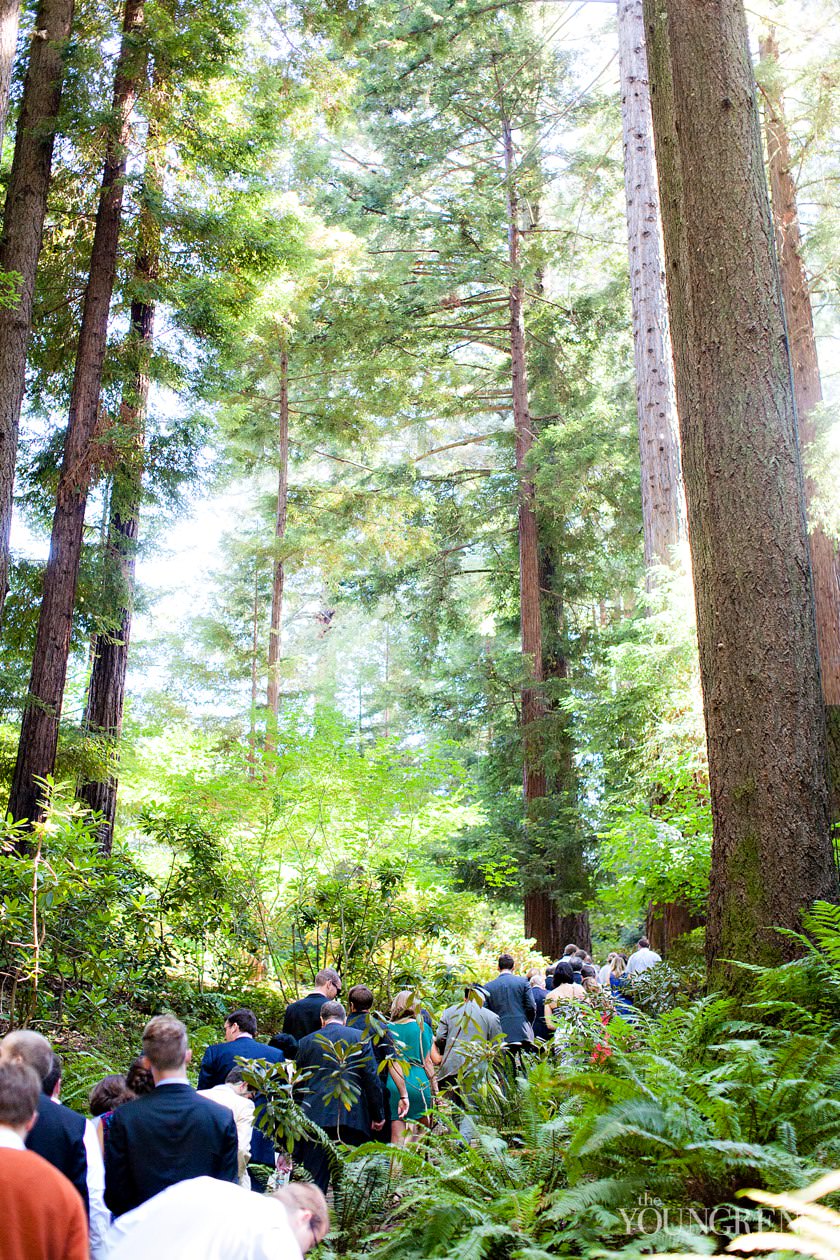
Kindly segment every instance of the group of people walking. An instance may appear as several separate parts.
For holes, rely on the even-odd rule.
[[[465,985],[463,1000],[446,1007],[436,1022],[411,991],[397,993],[386,1015],[375,1010],[373,990],[360,983],[351,988],[343,1005],[341,976],[329,967],[316,974],[312,990],[286,1007],[283,1029],[266,1043],[258,1039],[255,1013],[241,1006],[226,1016],[223,1040],[205,1050],[195,1090],[187,1078],[191,1056],[185,1026],[171,1015],[154,1016],[143,1031],[142,1054],[125,1073],[104,1077],[90,1093],[91,1121],[61,1104],[61,1062],[45,1038],[32,1030],[11,1031],[0,1043],[0,1216],[3,1220],[2,1260],[164,1260],[169,1257],[221,1260],[297,1260],[327,1233],[330,1152],[317,1130],[333,1141],[357,1146],[372,1139],[402,1144],[413,1131],[434,1122],[435,1099],[442,1094],[464,1114],[471,1109],[471,1062],[480,1062],[483,1046],[499,1047],[516,1059],[562,1036],[564,1005],[608,994],[615,1010],[629,1012],[633,998],[626,979],[660,960],[643,938],[629,960],[615,952],[599,971],[585,951],[572,944],[548,971],[518,975],[511,955],[500,955],[497,975],[486,983]],[[308,1123],[295,1145],[292,1162],[258,1126],[266,1101],[248,1084],[248,1063],[280,1064],[292,1059],[295,1094]],[[304,1170],[303,1178],[286,1185],[293,1163]],[[276,1188],[263,1193],[267,1174]]]

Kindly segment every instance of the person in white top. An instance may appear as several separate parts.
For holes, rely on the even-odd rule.
[[[262,1197],[228,1182],[205,1176],[176,1183],[117,1219],[110,1234],[108,1260],[300,1260],[303,1254],[323,1239],[330,1228],[327,1202],[319,1189],[310,1183],[294,1183]]]
[[[607,961],[599,970],[598,979],[601,986],[606,988],[609,984],[609,976],[613,968],[614,961],[617,956],[616,952],[610,952]]]
[[[105,1241],[111,1224],[111,1214],[104,1202],[105,1175],[102,1149],[96,1129],[90,1120],[85,1119],[84,1144],[87,1161],[87,1183],[89,1203],[89,1240],[91,1260],[103,1260],[107,1253]],[[43,1084],[43,1089],[55,1104],[61,1105],[61,1092],[63,1081],[63,1064],[60,1056],[53,1052],[52,1068]]]
[[[645,972],[661,961],[661,956],[655,951],[650,948],[650,942],[645,936],[638,940],[637,948],[630,957],[624,975],[628,977]]]
[[[251,1142],[255,1110],[255,1104],[253,1100],[253,1090],[244,1082],[241,1068],[233,1067],[222,1084],[203,1090],[197,1090],[199,1096],[212,1100],[232,1111],[237,1128],[239,1168],[239,1182],[243,1188],[250,1189],[250,1180],[247,1170],[247,1166],[251,1152]]]

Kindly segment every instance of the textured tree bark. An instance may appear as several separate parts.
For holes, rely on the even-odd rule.
[[[648,570],[657,565],[671,566],[674,548],[685,539],[685,507],[680,455],[679,430],[665,279],[664,256],[651,115],[642,0],[618,0],[618,25],[625,182],[635,365],[635,380],[639,434],[645,563]]]
[[[672,0],[644,0],[689,533],[694,571],[701,673],[708,744],[714,833],[706,956],[714,979],[735,989],[740,974],[724,965],[725,958],[772,964],[795,954],[796,945],[773,930],[799,927],[801,910],[815,898],[836,896],[837,876],[830,842],[825,731],[794,399],[742,0],[703,0],[689,5]]]
[[[25,386],[27,349],[31,327],[34,285],[42,239],[56,127],[64,76],[64,54],[73,19],[73,0],[42,0],[36,17],[15,141],[15,147],[5,204],[0,252],[0,271],[17,273],[20,277],[19,301],[15,309],[0,308],[0,621],[8,588],[9,542],[20,415]]]
[[[823,399],[814,328],[810,288],[802,256],[796,188],[791,169],[790,150],[782,96],[770,87],[766,88],[764,118],[772,206],[797,409],[800,445],[804,453],[815,438],[814,409]],[[817,632],[827,725],[830,733],[829,754],[832,791],[832,813],[836,824],[840,814],[840,762],[837,755],[837,736],[840,731],[840,577],[837,546],[814,519],[812,508],[816,487],[811,477],[805,476],[806,509],[810,518],[809,541],[814,586]],[[759,43],[762,59],[778,62],[778,44],[772,30]]]
[[[672,944],[681,936],[706,924],[705,916],[693,912],[685,901],[678,900],[663,903],[651,903],[648,907],[645,929],[645,933],[651,943],[652,948],[663,955],[667,954]]]
[[[289,419],[288,378],[288,350],[284,345],[280,358],[280,405],[278,429],[278,486],[275,528],[275,556],[273,570],[272,601],[269,635],[267,696],[268,716],[266,747],[270,750],[274,748],[276,741],[276,730],[279,713],[280,680],[279,675],[285,571],[282,549],[286,532],[288,505]]]
[[[53,772],[66,676],[86,505],[95,452],[103,362],[106,349],[109,308],[115,279],[131,113],[146,74],[147,52],[139,34],[143,21],[143,0],[125,0],[122,44],[115,77],[113,100],[114,125],[108,139],[69,410],[68,423],[30,681],[8,809],[15,820],[34,819],[40,811],[38,781]]]
[[[130,345],[138,360],[135,373],[123,396],[120,412],[120,431],[128,437],[128,448],[115,471],[110,506],[106,565],[115,576],[121,604],[115,631],[98,635],[93,645],[93,655],[84,722],[85,728],[104,742],[112,767],[103,780],[82,780],[77,787],[77,798],[103,815],[98,830],[99,847],[106,855],[111,852],[118,788],[119,745],[122,729],[134,597],[136,548],[139,530],[145,449],[145,426],[148,401],[156,303],[151,295],[159,270],[160,228],[156,205],[162,190],[162,175],[150,125],[144,195],[139,228],[139,244],[134,266],[133,287],[135,294],[130,313]]]
[[[9,104],[11,84],[18,35],[20,14],[20,0],[0,0],[0,151],[2,149]]]

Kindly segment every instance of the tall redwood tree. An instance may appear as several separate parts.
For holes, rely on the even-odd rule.
[[[53,772],[57,746],[59,721],[64,693],[88,491],[96,454],[96,440],[103,364],[106,350],[109,312],[116,271],[131,114],[146,77],[148,51],[140,33],[143,24],[144,0],[125,0],[123,38],[114,81],[113,122],[108,139],[70,403],[68,422],[29,688],[8,807],[14,820],[34,819],[39,811],[40,788],[37,782]]]
[[[810,288],[802,254],[796,187],[791,167],[791,156],[782,95],[771,83],[764,90],[764,118],[771,197],[798,417],[800,444],[804,453],[815,438],[814,409],[822,402],[822,387],[814,327]],[[816,489],[813,479],[805,475],[806,508],[809,516],[809,537],[823,694],[826,708],[834,822],[840,821],[840,570],[836,543],[824,531],[812,510]],[[777,63],[780,50],[772,30],[760,42],[761,58]]]
[[[741,0],[644,0],[684,474],[694,574],[701,672],[708,743],[714,832],[706,959],[724,982],[734,987],[739,973],[723,968],[725,959],[773,964],[793,954],[796,945],[773,929],[798,927],[801,910],[817,897],[834,897],[838,879],[830,842],[825,732],[795,404],[744,12]]]

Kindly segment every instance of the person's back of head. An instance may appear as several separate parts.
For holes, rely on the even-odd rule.
[[[568,943],[564,950],[563,955],[566,959],[577,951],[577,946],[573,943]]]
[[[186,1028],[181,1021],[172,1016],[160,1015],[152,1018],[144,1029],[142,1037],[143,1053],[153,1070],[160,1073],[185,1069],[188,1058],[189,1048]]]
[[[42,1088],[44,1080],[48,1077],[53,1064],[53,1052],[49,1042],[40,1034],[28,1029],[20,1029],[8,1033],[0,1043],[0,1062],[15,1061],[26,1064],[35,1071]]]
[[[138,1056],[131,1063],[125,1075],[126,1086],[136,1097],[153,1092],[155,1088],[154,1078],[143,1058]]]
[[[581,959],[576,955],[571,955],[568,960],[568,962],[576,976],[576,980],[582,970],[583,964]]]
[[[52,1098],[57,1098],[63,1075],[63,1064],[59,1055],[53,1052],[52,1061],[50,1069],[42,1084],[43,1092]]]
[[[227,1015],[225,1022],[226,1028],[230,1029],[237,1028],[238,1032],[253,1038],[257,1035],[257,1019],[253,1011],[247,1008],[237,1008]]]
[[[613,957],[610,974],[617,978],[621,978],[626,970],[627,964],[623,955],[616,953]]]
[[[409,990],[402,990],[396,994],[392,1002],[390,1010],[390,1019],[393,1021],[405,1018],[416,1018],[418,1013],[415,1003],[415,996],[413,992]]]
[[[280,1032],[273,1035],[270,1039],[268,1045],[273,1048],[281,1051],[286,1059],[294,1059],[297,1051],[297,1039],[289,1033]]]
[[[546,983],[546,975],[536,971],[531,973],[530,980],[531,987],[540,988],[544,988]]]
[[[320,1007],[320,1017],[323,1024],[325,1024],[329,1021],[344,1023],[346,1018],[346,1012],[344,1007],[339,1001],[327,1001]]]
[[[646,936],[642,936],[637,943],[637,949],[650,949],[650,944],[649,940]]]
[[[579,947],[575,951],[575,955],[583,961],[585,961],[587,957],[587,954],[585,950]]]
[[[0,1061],[0,1126],[6,1126],[24,1136],[34,1121],[42,1091],[41,1082],[36,1071],[21,1059],[10,1059]]]
[[[274,1191],[271,1197],[279,1201],[286,1210],[291,1228],[303,1253],[322,1241],[329,1231],[330,1222],[328,1205],[324,1195],[319,1188],[311,1183],[303,1182],[294,1182],[283,1186]]]
[[[342,984],[341,979],[338,973],[335,969],[327,967],[320,970],[315,977],[315,989],[322,989],[329,985],[333,986],[336,991],[336,996],[341,993]]]
[[[103,1078],[92,1087],[89,1094],[89,1109],[92,1116],[96,1117],[109,1113],[125,1103],[134,1099],[136,1095],[127,1085],[126,1077],[121,1074],[113,1074]]]
[[[349,991],[347,996],[349,1005],[351,1012],[360,1013],[366,1013],[372,1009],[374,1002],[374,996],[371,990],[365,985],[360,984],[352,987]]]
[[[514,970],[515,960],[509,953],[503,953],[498,960],[498,971]]]
[[[581,975],[585,978],[593,978],[597,979],[597,969],[590,963],[583,963],[581,970]]]
[[[556,964],[553,975],[555,988],[563,984],[573,984],[575,976],[571,963],[565,957]]]

